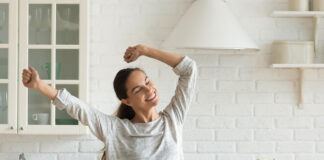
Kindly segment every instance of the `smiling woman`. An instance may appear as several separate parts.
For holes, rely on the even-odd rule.
[[[134,69],[129,74],[126,81],[119,79],[120,78],[118,74],[124,74],[122,73],[126,71],[125,70],[121,70],[117,75],[114,81],[114,86],[117,97],[121,100],[122,104],[124,104],[128,106],[132,106],[136,113],[134,118],[130,121],[135,122],[137,121],[140,122],[150,121],[154,119],[154,117],[158,117],[158,113],[154,107],[158,105],[159,99],[155,85],[149,79],[143,71]],[[151,113],[153,119],[149,120],[145,120],[145,117],[151,117],[151,115],[147,116],[146,113]],[[116,89],[122,89],[123,94],[119,95],[117,94],[121,92],[116,92]],[[117,86],[119,81],[123,81],[126,82],[119,87],[119,86]],[[126,97],[122,97],[120,96],[125,96],[126,94]]]
[[[138,68],[126,68],[128,69],[123,69],[118,72],[115,78],[113,83],[114,85],[114,89],[116,94],[119,99],[119,100],[124,99],[125,99],[129,96],[127,96],[126,82],[131,73],[135,71],[138,71],[145,72]],[[116,114],[117,116],[118,117],[122,119],[126,119],[124,118],[131,120],[134,118],[135,114],[135,112],[131,106],[126,104],[127,103],[121,103],[118,109]],[[139,92],[139,86],[135,87],[134,87],[131,92]]]
[[[155,107],[159,102],[159,94],[154,84],[142,69],[136,68],[127,68],[119,71],[114,80],[114,89],[118,98],[120,99],[121,104],[117,111],[116,116],[104,114],[70,94],[65,88],[58,90],[48,85],[40,79],[37,71],[32,67],[23,71],[23,83],[26,87],[35,89],[44,95],[53,100],[53,104],[60,110],[66,109],[68,114],[78,120],[83,124],[88,126],[94,135],[105,144],[103,159],[183,159],[182,138],[182,133],[185,116],[187,112],[193,96],[196,84],[197,74],[196,64],[193,60],[186,56],[181,56],[140,45],[127,48],[123,59],[128,63],[135,61],[141,55],[156,59],[167,64],[172,67],[175,74],[180,75],[175,93],[170,102],[163,111],[157,112]]]

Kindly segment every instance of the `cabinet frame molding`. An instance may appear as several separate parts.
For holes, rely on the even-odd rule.
[[[17,43],[18,35],[18,0],[0,0],[0,3],[7,3],[8,5],[8,15],[9,13],[8,22],[8,44],[1,44],[0,47],[3,48],[8,48],[8,79],[6,80],[0,80],[0,83],[8,84],[8,124],[0,124],[0,133],[9,134],[17,134],[17,94],[18,96],[17,89],[17,84],[18,74],[17,76],[18,66],[17,58],[18,56],[17,51],[18,47]]]
[[[55,87],[57,83],[60,84],[79,84],[79,98],[85,102],[87,102],[88,78],[87,80],[88,66],[88,50],[87,46],[88,42],[88,17],[87,12],[88,0],[19,0],[19,25],[20,23],[19,32],[19,72],[22,73],[23,69],[28,67],[28,49],[51,49],[51,65],[55,64],[56,57],[56,49],[79,49],[79,80],[54,80],[56,71],[55,72],[55,67],[51,67],[51,80],[44,80],[48,83]],[[89,133],[88,128],[80,123],[77,125],[55,125],[55,106],[51,103],[50,125],[28,125],[28,89],[21,83],[19,83],[18,123],[18,129],[17,127],[18,134],[37,135],[84,135]],[[47,45],[28,45],[28,17],[29,13],[28,10],[29,4],[50,4],[52,9],[51,32],[51,44]],[[56,4],[79,4],[79,45],[56,45]],[[23,80],[19,75],[19,82]]]

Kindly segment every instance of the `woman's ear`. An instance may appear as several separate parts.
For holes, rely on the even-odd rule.
[[[131,106],[128,100],[126,99],[121,99],[121,101],[122,103],[127,105],[130,106]]]

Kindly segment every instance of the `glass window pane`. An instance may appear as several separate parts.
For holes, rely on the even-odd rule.
[[[56,35],[56,43],[59,44],[79,44],[79,5],[77,4],[59,4],[57,5],[56,24],[56,30],[57,28]]]
[[[8,124],[8,85],[6,84],[0,84],[0,124]]]
[[[38,72],[41,79],[51,79],[51,50],[49,49],[29,49],[29,53],[28,64],[29,66],[33,66]]]
[[[64,110],[60,110],[56,108],[56,125],[78,125],[78,120],[75,119],[70,116],[64,108]],[[57,89],[66,88],[73,96],[78,97],[79,91],[78,85],[56,85],[56,87]]]
[[[56,52],[56,79],[61,80],[77,80],[79,75],[79,51],[75,49],[57,49]]]
[[[50,4],[30,4],[29,7],[29,44],[51,44],[51,11],[52,13]]]
[[[50,99],[49,99],[41,94],[41,93],[33,89],[28,89],[28,124],[35,125],[48,125],[50,124],[51,112],[51,103]]]
[[[8,79],[8,49],[0,48],[0,79]]]
[[[8,4],[4,3],[0,3],[0,44],[7,44],[8,42],[8,26],[9,22],[8,24],[9,15]]]

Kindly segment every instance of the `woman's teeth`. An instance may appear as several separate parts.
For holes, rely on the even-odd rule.
[[[146,100],[149,101],[150,101],[154,99],[156,95],[154,91],[154,94],[148,99]]]

